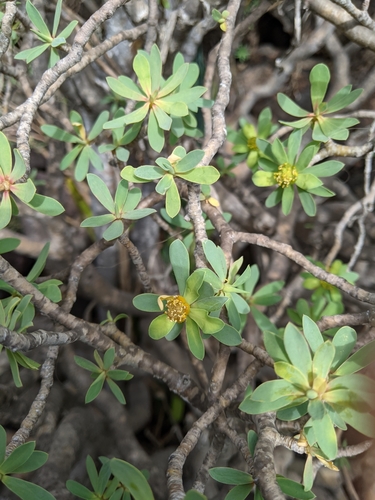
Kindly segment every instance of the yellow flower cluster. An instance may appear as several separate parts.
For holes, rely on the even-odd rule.
[[[280,187],[285,188],[295,183],[298,177],[298,173],[295,166],[288,163],[284,163],[278,167],[278,172],[274,173],[274,178],[276,182]]]
[[[170,320],[177,323],[181,323],[185,322],[188,315],[190,311],[190,306],[185,299],[185,298],[179,295],[172,296],[159,296],[159,306],[161,310],[163,310]],[[163,301],[166,300],[165,306],[161,301]]]

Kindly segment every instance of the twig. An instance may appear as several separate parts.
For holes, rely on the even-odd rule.
[[[58,354],[58,347],[50,347],[41,369],[41,383],[39,391],[31,406],[27,415],[22,422],[20,427],[13,436],[6,449],[6,454],[7,456],[17,447],[26,442],[30,435],[30,433],[36,424],[39,418],[43,413],[48,395],[53,384],[54,369]]]
[[[253,418],[257,428],[258,440],[255,448],[253,466],[253,476],[256,483],[258,485],[265,500],[285,500],[285,497],[282,493],[279,486],[276,481],[276,474],[274,466],[274,458],[273,454],[278,433],[275,427],[275,415],[271,413],[265,413],[261,415],[255,415]]]
[[[150,278],[147,271],[145,267],[141,256],[137,248],[130,240],[125,232],[119,237],[119,242],[126,248],[137,271],[139,277],[143,286],[144,291],[147,293],[151,293],[153,290],[151,283]]]
[[[13,331],[0,325],[0,344],[14,352],[19,351],[26,352],[42,345],[54,346],[65,345],[74,342],[79,339],[79,334],[73,331],[64,331],[62,332],[39,330],[24,334]]]
[[[157,38],[158,12],[158,4],[157,0],[149,0],[149,9],[147,35],[145,45],[145,51],[150,52],[152,46],[155,42]]]
[[[331,0],[308,0],[307,4],[310,9],[324,19],[325,19],[334,25],[338,29],[348,38],[354,42],[375,51],[375,33],[370,29],[362,25],[354,24],[353,21],[353,17],[341,7],[336,5]]]
[[[335,229],[335,241],[326,257],[325,262],[326,266],[329,267],[335,258],[341,248],[343,235],[345,229],[352,220],[355,215],[359,210],[364,209],[364,213],[368,210],[368,206],[371,210],[374,204],[375,198],[375,181],[373,181],[370,191],[360,200],[349,207],[346,211],[341,219],[337,225]]]
[[[266,365],[272,367],[274,366],[274,362],[272,359],[265,350],[243,339],[241,343],[238,347],[249,354],[253,355],[256,358],[261,362]]]
[[[248,367],[242,375],[238,378],[234,384],[223,393],[220,397],[193,425],[181,442],[179,446],[174,453],[170,456],[167,473],[167,480],[170,500],[182,500],[185,495],[182,480],[182,475],[183,467],[187,457],[195,447],[203,430],[207,428],[229,404],[237,398],[240,393],[244,391],[250,380],[253,378],[260,367],[260,362],[255,359]]]
[[[374,31],[375,31],[375,22],[371,18],[366,10],[356,8],[351,1],[347,0],[330,0],[334,3],[340,6],[362,25]]]
[[[206,391],[209,386],[209,382],[206,370],[202,361],[196,358],[190,350],[189,347],[185,327],[181,334],[181,338],[185,349],[188,354],[191,363],[197,375],[199,381],[202,388]]]
[[[6,2],[5,11],[4,15],[2,19],[0,34],[0,60],[7,50],[10,42],[12,32],[12,26],[17,13],[16,0]]]
[[[209,477],[209,469],[213,467],[217,462],[219,456],[222,450],[225,440],[224,434],[218,432],[215,433],[205,458],[197,474],[197,476],[192,488],[196,490],[201,493],[204,493],[207,481]]]
[[[228,362],[231,350],[230,351],[230,347],[220,343],[218,352],[216,356],[214,364],[212,368],[208,395],[209,401],[213,402],[218,398],[220,393],[221,393],[225,375]]]
[[[374,312],[369,310],[360,313],[352,314],[342,314],[329,316],[325,316],[318,321],[317,322],[318,327],[322,332],[329,329],[334,328],[345,326],[356,326],[369,324],[373,325],[375,321]]]

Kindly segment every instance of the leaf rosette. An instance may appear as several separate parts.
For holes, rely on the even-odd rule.
[[[185,325],[189,348],[195,357],[203,360],[205,353],[205,349],[201,333],[215,338],[226,345],[237,345],[242,341],[236,330],[223,322],[220,318],[216,316],[228,298],[215,296],[212,287],[204,280],[207,269],[197,269],[190,275],[190,268],[189,255],[185,246],[180,240],[176,240],[170,245],[169,254],[170,260],[178,287],[178,294],[170,295],[161,295],[149,293],[139,295],[133,299],[134,305],[140,310],[150,312],[162,312],[162,314],[156,317],[149,326],[149,334],[151,338],[158,340],[165,337],[169,340],[174,340],[181,332]]]
[[[89,217],[81,223],[81,227],[98,227],[110,224],[103,234],[103,238],[109,241],[118,238],[124,231],[124,221],[138,220],[155,212],[155,209],[148,208],[136,209],[141,199],[142,195],[140,189],[134,188],[129,190],[127,181],[123,180],[118,184],[114,199],[108,188],[102,179],[94,174],[87,174],[87,181],[91,191],[98,200],[109,213],[102,215]]]
[[[128,77],[123,75],[117,78],[108,77],[107,82],[112,91],[123,97],[137,102],[136,109],[127,115],[113,119],[104,125],[105,130],[121,127],[125,125],[142,122],[148,117],[147,132],[149,144],[155,151],[159,152],[163,149],[165,141],[165,131],[171,130],[173,118],[187,117],[193,108],[204,103],[199,100],[207,88],[200,86],[191,87],[198,77],[196,73],[196,65],[191,65],[177,60],[174,66],[172,75],[166,80],[162,77],[162,60],[158,47],[154,44],[149,55],[145,50],[139,50],[133,61],[133,68],[138,78],[139,86]],[[174,127],[174,134],[179,137],[178,126],[183,127],[183,123],[177,120]]]
[[[309,144],[298,154],[302,138],[302,130],[297,130],[291,133],[285,145],[278,139],[271,143],[261,139],[257,139],[257,145],[264,155],[258,161],[260,169],[252,176],[253,183],[259,187],[277,186],[276,190],[271,193],[266,200],[266,206],[270,208],[282,202],[282,210],[285,215],[289,214],[292,208],[296,189],[303,208],[307,215],[313,217],[316,213],[316,206],[313,196],[330,197],[335,195],[332,191],[323,186],[321,178],[333,176],[341,170],[345,165],[341,162],[333,160],[309,167],[310,162],[318,150],[319,146],[315,141]]]
[[[374,400],[375,391],[373,381],[366,376],[357,372],[372,362],[375,351],[375,341],[371,342],[350,356],[352,350],[356,343],[357,336],[354,329],[346,326],[339,329],[331,341],[325,341],[317,325],[309,317],[303,316],[303,334],[290,322],[285,329],[283,336],[273,332],[264,332],[264,341],[267,351],[275,361],[274,370],[280,378],[262,384],[241,403],[240,409],[252,415],[277,410],[277,417],[282,420],[294,420],[309,413],[310,417],[304,427],[304,434],[310,447],[317,445],[327,460],[333,460],[337,454],[337,442],[335,427],[346,430],[346,424],[350,425],[361,433],[371,437],[375,436],[375,419],[370,413]]]
[[[291,122],[281,121],[281,123],[297,129],[303,129],[305,132],[310,126],[313,131],[312,136],[313,140],[317,141],[326,142],[330,139],[339,140],[346,140],[349,135],[348,127],[349,128],[359,123],[358,119],[349,117],[341,118],[334,118],[327,116],[340,110],[346,107],[355,101],[364,89],[359,89],[352,91],[352,85],[347,85],[337,92],[333,98],[326,102],[324,100],[330,80],[330,72],[328,67],[323,64],[318,64],[310,71],[311,95],[312,111],[306,111],[295,103],[287,96],[281,93],[276,96],[280,107],[287,113],[300,119]]]
[[[126,166],[121,172],[121,177],[131,182],[142,183],[153,181],[158,181],[155,189],[158,193],[166,196],[165,208],[168,215],[173,218],[178,214],[181,208],[181,201],[180,196],[176,182],[177,178],[188,181],[193,183],[207,185],[212,184],[218,180],[220,175],[216,168],[212,166],[202,166],[198,165],[204,156],[204,150],[195,150],[188,153],[182,146],[178,146],[173,151],[171,155],[167,158],[160,158],[156,159],[156,165],[145,165],[135,168],[131,166]]]

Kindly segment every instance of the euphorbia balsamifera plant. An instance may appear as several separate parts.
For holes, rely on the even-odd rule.
[[[326,188],[320,178],[333,176],[344,167],[343,163],[335,160],[331,160],[320,164],[309,167],[310,162],[319,149],[318,144],[314,142],[309,144],[299,153],[302,137],[302,131],[298,130],[291,133],[285,145],[278,138],[272,143],[261,139],[257,139],[257,145],[264,155],[258,159],[260,169],[253,175],[252,179],[255,185],[260,187],[277,186],[276,190],[271,193],[266,200],[266,207],[272,207],[282,202],[282,210],[285,215],[289,214],[292,208],[295,194],[294,185],[296,189],[303,208],[307,215],[312,216],[316,215],[316,206],[312,195],[327,197],[335,196],[333,192]]]
[[[131,113],[107,122],[103,127],[108,129],[117,128],[129,124],[142,122],[148,117],[147,133],[149,144],[155,151],[159,152],[163,149],[165,140],[163,132],[171,130],[173,117],[184,117],[190,114],[192,104],[198,106],[204,103],[198,100],[205,93],[206,88],[201,86],[191,87],[192,78],[195,83],[197,77],[195,69],[196,65],[186,63],[174,65],[174,70],[171,76],[166,80],[162,77],[162,62],[160,52],[157,46],[153,45],[149,54],[143,50],[139,50],[133,61],[133,68],[138,78],[139,86],[126,76],[121,76],[117,79],[112,77],[107,78],[108,86],[118,95],[137,102],[136,109]]]
[[[206,269],[197,269],[190,275],[189,254],[184,244],[180,240],[176,240],[170,245],[169,254],[170,260],[178,288],[178,293],[169,295],[148,293],[140,295],[134,298],[133,303],[139,310],[151,312],[162,312],[162,314],[156,317],[149,326],[149,336],[156,340],[166,337],[168,341],[175,339],[185,326],[189,348],[195,357],[203,360],[205,353],[205,349],[202,337],[200,332],[206,336],[212,336],[224,344],[229,345],[237,345],[241,343],[241,336],[235,329],[216,316],[227,300],[227,297],[215,296],[213,288],[205,280]]]
[[[352,85],[348,85],[342,88],[332,99],[327,102],[323,102],[330,80],[330,72],[328,67],[323,64],[317,64],[310,72],[312,112],[304,110],[284,94],[280,93],[277,96],[278,102],[281,108],[287,113],[301,119],[291,122],[281,121],[283,124],[306,131],[310,126],[313,130],[312,137],[315,141],[327,142],[328,139],[341,140],[346,140],[350,133],[347,129],[359,123],[358,119],[349,117],[341,118],[327,117],[327,115],[334,113],[346,107],[356,100],[364,89],[359,89],[352,91]]]
[[[156,159],[157,166],[149,165],[144,165],[137,168],[130,166],[125,167],[121,173],[122,178],[135,183],[143,183],[155,180],[159,181],[156,186],[156,191],[161,194],[166,196],[165,207],[168,215],[173,218],[179,213],[181,206],[181,202],[179,192],[176,184],[175,179],[178,178],[202,185],[207,185],[212,184],[218,180],[220,175],[216,168],[212,166],[198,166],[199,162],[203,159],[204,154],[204,150],[195,150],[188,153],[182,146],[178,146],[173,151],[171,155],[167,158],[160,158]]]
[[[11,219],[12,214],[17,216],[18,210],[14,195],[25,204],[36,211],[52,216],[61,214],[64,210],[61,204],[52,198],[36,194],[36,189],[33,182],[29,177],[25,181],[26,165],[18,149],[14,149],[14,157],[15,159],[14,166],[12,166],[12,151],[8,140],[4,134],[0,131],[0,192],[2,196],[0,204],[0,230],[8,225]]]

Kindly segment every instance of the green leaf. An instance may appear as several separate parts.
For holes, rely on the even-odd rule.
[[[126,401],[124,396],[121,390],[115,382],[109,378],[106,379],[107,383],[111,391],[119,402],[124,405],[126,404]]]
[[[77,26],[78,22],[77,20],[73,20],[60,32],[59,36],[64,38],[67,39],[71,34],[76,26]]]
[[[175,325],[175,322],[171,321],[166,314],[161,314],[163,315],[158,316],[150,323],[149,330],[149,335],[153,340],[158,340],[168,335]]]
[[[97,496],[87,488],[84,486],[77,482],[72,480],[68,480],[66,483],[66,488],[75,496],[85,500],[96,500]]]
[[[152,109],[157,121],[160,128],[167,131],[170,130],[172,123],[172,119],[168,116],[166,112],[162,110],[159,106],[154,106]]]
[[[0,254],[5,253],[11,252],[16,249],[21,242],[22,241],[16,238],[3,238],[1,239],[0,240]]]
[[[299,390],[303,389],[305,390],[309,388],[309,382],[305,372],[303,372],[296,367],[288,363],[287,363],[281,361],[274,364],[274,369],[277,375],[283,379],[296,386],[300,389]]]
[[[144,475],[135,467],[125,461],[114,458],[110,460],[110,466],[112,474],[128,489],[134,500],[154,500],[154,497],[150,487]]]
[[[215,183],[220,177],[220,173],[215,167],[211,166],[198,166],[188,172],[182,173],[177,173],[178,177],[189,181],[195,183],[200,184],[204,184],[209,185]]]
[[[167,213],[172,218],[176,216],[179,212],[181,208],[181,201],[178,189],[173,177],[169,188],[166,192],[166,201],[165,205]]]
[[[91,191],[101,204],[111,213],[115,213],[115,205],[112,197],[107,186],[101,178],[94,174],[89,173],[87,176],[87,181]]]
[[[352,427],[362,434],[375,439],[375,420],[374,416],[369,413],[361,413],[349,407],[350,406],[341,407],[337,405],[333,405],[334,409],[338,412],[340,417]]]
[[[107,224],[115,220],[115,216],[111,214],[103,214],[105,215],[97,216],[93,216],[86,219],[79,225],[82,227],[99,227]]]
[[[276,380],[267,381],[258,386],[255,390],[251,395],[251,399],[254,401],[263,402],[272,402],[277,400],[285,396],[295,395],[299,397],[302,394],[299,394],[295,386],[287,380],[278,379]]]
[[[153,44],[152,48],[151,48],[149,60],[151,77],[151,92],[153,93],[159,89],[161,84],[162,78],[162,63],[160,51],[156,44]]]
[[[176,239],[170,246],[169,251],[169,256],[172,267],[178,287],[180,295],[183,295],[185,291],[186,286],[186,282],[189,276],[190,272],[190,264],[189,255],[187,250],[184,244],[180,240]]]
[[[133,67],[134,71],[138,77],[139,83],[142,89],[147,96],[150,96],[152,92],[151,79],[151,75],[150,64],[148,58],[144,55],[142,53],[138,52],[133,61]]]
[[[133,375],[128,372],[124,370],[116,369],[118,370],[109,370],[108,373],[108,378],[109,376],[112,380],[121,381],[119,380],[124,381],[129,380],[134,377],[133,376]]]
[[[24,160],[21,155],[18,149],[15,149],[14,152],[15,158],[15,162],[14,167],[11,173],[11,177],[13,181],[16,181],[20,179],[26,172],[26,166]]]
[[[193,103],[199,99],[207,90],[204,86],[195,86],[194,88],[182,90],[176,93],[163,97],[162,102],[165,103],[178,103],[179,107],[181,105],[185,106]],[[176,114],[178,116],[185,116],[175,113],[175,109],[173,107],[173,114]],[[188,114],[189,110],[186,106],[186,115]]]
[[[185,496],[184,495],[184,500],[207,500],[207,497],[204,495],[195,490],[189,490]]]
[[[149,180],[154,180],[159,179],[166,173],[159,167],[157,166],[147,165],[146,165],[136,168],[134,174],[138,177],[142,179]],[[129,167],[125,167],[123,170],[124,173],[124,170],[129,169]]]
[[[311,455],[308,455],[306,461],[303,474],[303,482],[305,491],[309,491],[312,488],[314,480],[313,464],[312,457]]]
[[[306,415],[308,407],[308,401],[307,401],[299,405],[287,408],[278,411],[277,414],[277,418],[281,420],[287,421],[291,421],[296,420],[305,415]]]
[[[355,101],[362,93],[364,89],[357,89],[351,92],[350,91],[353,86],[349,85],[341,89],[327,104],[325,112],[328,113],[333,113],[349,105]]]
[[[50,43],[46,43],[33,48],[27,49],[23,51],[20,52],[14,56],[14,59],[21,60],[25,60],[27,64],[28,64],[38,57],[43,53],[50,47]]]
[[[1,153],[0,160],[0,167],[4,175],[10,175],[12,170],[12,157],[11,148],[9,142],[7,138],[2,131],[1,133],[0,131],[0,149]]]
[[[202,150],[195,150],[188,153],[179,161],[178,162],[176,166],[176,172],[187,172],[191,170],[198,165],[199,162],[203,159],[204,155],[204,151]]]
[[[108,120],[109,116],[109,112],[107,111],[103,111],[98,117],[93,126],[87,138],[90,141],[92,141],[102,132],[104,123]]]
[[[294,130],[290,135],[287,142],[287,153],[288,161],[291,165],[295,165],[295,160],[300,148],[302,138],[302,134],[301,130]]]
[[[113,365],[115,357],[115,349],[113,348],[109,348],[105,353],[103,359],[104,367],[107,371]]]
[[[22,500],[55,500],[55,497],[48,492],[44,489],[37,485],[26,481],[25,480],[9,476],[3,476],[2,480],[4,484],[7,488],[18,496]]]
[[[303,331],[305,337],[313,353],[315,353],[319,347],[319,346],[323,344],[324,340],[322,335],[318,327],[314,321],[307,315],[303,315],[302,319]]]
[[[194,321],[188,316],[186,320],[186,332],[188,344],[190,350],[195,357],[200,360],[204,360],[203,359],[205,355],[205,350],[203,341],[200,332],[199,328],[196,322]]]
[[[159,312],[160,314],[160,308],[158,304],[158,299],[159,295],[151,293],[145,293],[134,297],[133,301],[133,305],[138,309],[142,311],[151,312]]]
[[[90,386],[86,394],[85,399],[85,403],[87,404],[93,401],[100,393],[103,387],[106,375],[105,372],[101,372],[95,380]]]
[[[192,307],[190,311],[189,317],[198,324],[199,328],[201,329],[204,334],[213,334],[218,332],[224,327],[224,323],[221,319],[209,316],[207,311],[203,309],[200,309]]]
[[[36,189],[31,179],[29,177],[25,183],[21,183],[12,185],[10,189],[12,193],[18,197],[19,199],[25,203],[29,203],[33,198],[35,194],[36,190]]]
[[[82,145],[78,145],[73,148],[69,153],[64,156],[62,160],[60,165],[60,169],[63,170],[67,169],[75,160],[81,152],[83,148],[83,146]]]
[[[336,458],[338,449],[337,443],[337,439],[334,427],[332,422],[327,412],[322,419],[314,420],[312,422],[318,445],[328,459],[328,460],[332,460]]]
[[[91,361],[87,359],[80,356],[74,356],[74,360],[77,364],[79,366],[84,369],[94,373],[100,373],[101,369]]]
[[[124,225],[122,220],[116,220],[103,232],[103,237],[106,241],[110,241],[120,237],[124,231]]]
[[[5,429],[1,426],[0,427],[0,464],[2,463],[5,457],[6,448],[7,442],[7,437]]]
[[[320,399],[316,398],[308,401],[308,412],[313,420],[319,420],[323,418],[325,414],[325,408],[323,403]]]
[[[38,258],[28,275],[27,274],[26,278],[30,283],[34,281],[39,277],[45,266],[49,252],[50,244],[51,243],[47,242],[40,253]]]
[[[31,472],[43,466],[47,462],[48,458],[48,454],[44,452],[40,451],[34,451],[30,457],[20,466],[12,470],[12,473],[18,474]]]
[[[31,201],[26,204],[31,208],[43,214],[50,216],[55,216],[59,215],[64,211],[64,207],[56,200],[50,197],[42,195],[35,194]]]
[[[335,355],[334,360],[332,364],[332,369],[335,370],[347,359],[356,343],[357,339],[356,331],[352,327],[344,326],[337,331],[332,341],[335,348]]]
[[[294,191],[293,186],[288,186],[284,188],[283,187],[282,198],[282,211],[284,215],[288,215],[291,211],[294,199]]]
[[[335,354],[335,348],[330,341],[326,341],[326,342],[320,345],[316,351],[313,360],[313,376],[319,378],[326,379],[330,371],[331,367]]]
[[[0,229],[2,229],[6,227],[9,223],[11,219],[12,211],[12,206],[10,196],[8,191],[4,191],[2,196],[2,200],[0,202]]]
[[[164,134],[162,130],[158,125],[157,120],[153,111],[151,110],[149,117],[147,132],[149,143],[152,148],[157,152],[161,152],[164,146],[165,139],[164,138]]]
[[[30,442],[23,444],[14,450],[6,459],[1,465],[1,474],[8,474],[13,472],[20,467],[30,458],[34,451],[35,447],[35,440],[34,442]]]
[[[225,257],[224,253],[221,248],[217,246],[210,240],[205,240],[203,243],[203,248],[206,258],[221,281],[224,282],[226,278],[227,274],[227,266]]]
[[[186,282],[186,287],[184,291],[183,295],[186,301],[190,304],[197,300],[199,296],[203,281],[205,277],[206,270],[202,269],[197,269],[190,275]],[[208,295],[212,295],[211,293]]]
[[[123,97],[137,101],[145,101],[145,96],[138,87],[129,77],[125,76],[121,76],[117,79],[111,77],[107,77],[107,82],[112,91],[119,95]],[[103,128],[112,128],[107,126]]]
[[[305,191],[297,187],[298,191],[298,195],[302,205],[303,209],[308,216],[313,217],[316,215],[316,205],[314,200],[310,192]]]
[[[231,326],[227,324],[224,324],[223,328],[218,332],[213,334],[214,337],[220,342],[225,345],[229,346],[233,346],[240,345],[242,341],[242,338],[240,334],[236,329]]]
[[[274,177],[274,173],[272,172],[266,172],[261,170],[257,170],[252,177],[252,180],[255,185],[259,187],[266,187],[271,186],[276,184],[276,181]]]
[[[50,31],[49,30],[46,24],[41,15],[34,5],[28,0],[27,0],[26,5],[26,9],[29,19],[40,32],[47,37],[51,37]]]
[[[310,372],[312,365],[312,361],[310,351],[307,343],[305,338],[295,326],[290,323],[288,323],[285,329],[284,334],[284,343],[285,349],[287,353],[292,364],[306,374]]]
[[[277,99],[278,103],[283,110],[284,111],[289,114],[293,116],[300,117],[306,117],[309,113],[309,112],[303,109],[295,103],[289,97],[284,94],[280,93],[277,94]]]
[[[330,79],[330,72],[328,68],[325,64],[318,64],[313,67],[310,73],[311,93],[311,99],[314,112],[323,101],[328,87]]]
[[[166,96],[172,92],[181,84],[185,77],[188,71],[188,67],[189,67],[188,63],[184,63],[170,76],[162,86],[157,96],[158,100]],[[184,99],[177,98],[172,100],[186,102]],[[178,95],[179,94],[175,94],[171,97]]]
[[[372,341],[361,348],[348,359],[343,363],[341,364],[334,374],[336,376],[346,375],[354,373],[367,366],[373,362],[375,358],[375,341]]]
[[[308,168],[305,172],[310,173],[317,177],[329,177],[334,175],[340,171],[345,166],[342,162],[331,160]]]
[[[260,414],[272,411],[276,411],[289,406],[290,405],[294,405],[296,406],[302,403],[306,400],[306,397],[296,397],[292,395],[287,395],[289,396],[284,396],[273,401],[264,401],[260,402],[247,398],[243,401],[239,407],[240,410],[250,414]]]
[[[8,350],[6,350],[6,352],[11,370],[12,376],[14,382],[16,387],[22,387],[22,383],[19,372],[19,367],[17,362],[16,353],[14,353]]]
[[[209,473],[212,478],[221,483],[229,485],[242,485],[252,483],[254,482],[252,476],[245,472],[227,467],[216,467],[209,469]]]
[[[272,357],[274,361],[282,361],[289,362],[289,360],[285,348],[283,340],[280,335],[271,331],[265,330],[263,334],[264,335],[263,340],[268,354]]]
[[[124,214],[122,218],[126,220],[137,220],[145,217],[156,212],[156,210],[155,209],[147,208],[143,208],[145,209],[140,209],[132,210]]]
[[[311,500],[317,497],[310,491],[305,491],[303,485],[285,477],[281,476],[277,476],[276,480],[282,492],[291,497],[301,500]]]

